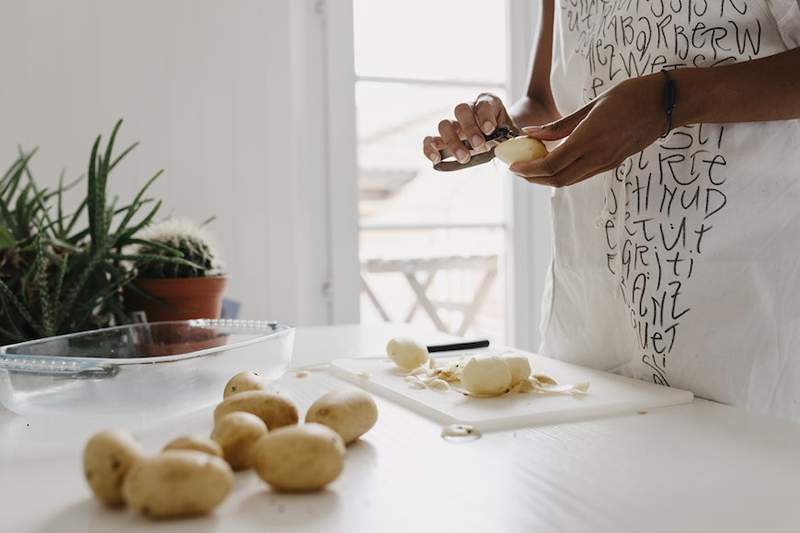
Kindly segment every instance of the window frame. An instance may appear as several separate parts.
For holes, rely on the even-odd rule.
[[[327,196],[329,208],[328,254],[329,272],[327,287],[330,304],[330,323],[358,322],[360,296],[358,238],[361,227],[359,223],[357,183],[357,148],[355,104],[356,81],[385,81],[424,84],[428,86],[454,86],[487,89],[503,87],[513,100],[523,94],[527,83],[530,54],[539,8],[538,0],[506,0],[508,50],[505,84],[450,80],[434,80],[398,77],[356,76],[354,67],[353,30],[353,1],[309,0],[322,15],[325,49],[320,55],[325,73],[326,97],[325,127],[327,136]],[[537,350],[540,340],[541,301],[551,254],[549,207],[550,190],[539,187],[532,187],[522,180],[515,180],[506,190],[506,219],[503,225],[507,235],[506,268],[506,337],[513,345],[524,349]]]

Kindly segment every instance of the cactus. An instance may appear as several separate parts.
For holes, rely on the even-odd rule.
[[[215,276],[220,274],[221,266],[217,258],[217,254],[206,232],[191,222],[180,220],[167,220],[149,229],[146,233],[146,239],[150,242],[139,247],[137,255],[142,259],[137,263],[138,278],[183,278]],[[155,258],[165,256],[180,257],[185,261],[179,262],[160,261]]]

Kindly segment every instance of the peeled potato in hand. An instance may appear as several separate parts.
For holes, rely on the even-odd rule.
[[[509,165],[519,162],[531,161],[545,156],[548,152],[546,147],[540,140],[525,136],[519,136],[499,144],[494,150],[495,156],[505,163]]]

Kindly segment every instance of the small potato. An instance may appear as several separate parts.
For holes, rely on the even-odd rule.
[[[507,392],[511,386],[512,376],[508,366],[500,356],[477,356],[469,359],[462,372],[461,383],[469,393],[478,396],[495,396]]]
[[[220,445],[213,440],[197,436],[183,436],[175,439],[165,445],[162,451],[173,450],[193,450],[219,457],[223,457],[223,451]]]
[[[511,386],[514,386],[527,379],[530,377],[532,371],[528,357],[523,355],[504,355],[503,360],[508,367],[511,374]]]
[[[114,506],[122,504],[123,500],[121,488],[126,475],[135,464],[144,458],[144,452],[140,443],[126,430],[106,430],[95,434],[88,442],[84,450],[83,458],[84,474],[89,485],[96,498],[105,505]]]
[[[274,489],[280,491],[313,491],[320,490],[339,476],[343,467],[345,449],[344,444],[339,434],[322,424],[311,423],[305,425],[282,428],[263,436],[258,442],[253,450],[253,466],[260,477]]]
[[[386,348],[387,354],[392,361],[401,369],[407,371],[413,370],[427,362],[429,355],[426,347],[418,343],[412,339],[404,338],[394,338],[389,341]]]
[[[540,140],[525,136],[520,136],[501,143],[494,150],[495,156],[507,164],[510,165],[517,162],[530,161],[544,157],[548,152],[546,147]]]
[[[168,450],[157,456],[140,461],[131,471],[122,487],[125,500],[131,508],[148,517],[159,518],[198,515],[210,512],[223,501],[232,488],[234,479],[232,470],[223,459],[205,453],[192,450]]]
[[[215,423],[228,413],[239,411],[249,412],[259,417],[266,425],[269,430],[273,430],[283,426],[297,424],[299,418],[296,406],[289,400],[281,396],[263,391],[246,391],[229,396],[218,405],[214,412],[214,419]]]
[[[230,396],[241,392],[266,389],[266,383],[264,380],[258,373],[250,371],[245,371],[237,374],[230,379],[227,383],[223,393],[223,399],[227,398]]]
[[[337,432],[346,444],[353,442],[375,425],[378,417],[378,412],[376,404],[372,397],[364,391],[357,389],[348,389],[329,392],[318,399],[312,404],[307,413],[305,419],[305,423],[318,423],[326,426]]]
[[[210,438],[220,445],[225,459],[234,470],[243,470],[251,467],[251,454],[253,446],[263,436],[267,434],[267,425],[257,416],[248,412],[232,412],[220,418],[216,423]]]

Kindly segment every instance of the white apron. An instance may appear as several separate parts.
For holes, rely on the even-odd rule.
[[[796,121],[721,125],[708,124],[679,128],[624,163],[618,170],[599,175],[574,186],[552,191],[554,255],[543,303],[542,354],[696,392],[698,396],[800,420],[800,122]],[[800,45],[800,11],[796,0],[557,0],[553,86],[559,110],[565,115],[622,80],[677,66],[706,67],[772,55]]]

